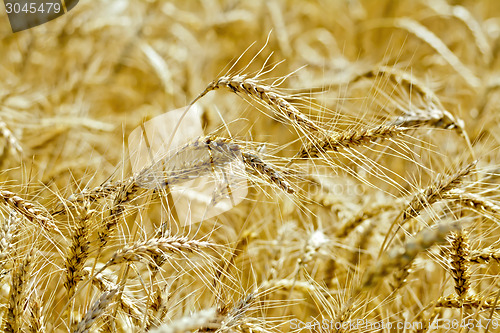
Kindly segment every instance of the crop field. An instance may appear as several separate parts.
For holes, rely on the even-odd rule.
[[[12,33],[6,11],[0,6],[0,332],[209,332],[254,333],[277,332],[467,332],[500,333],[500,0],[307,0],[176,0],[80,0],[73,10],[43,25]]]

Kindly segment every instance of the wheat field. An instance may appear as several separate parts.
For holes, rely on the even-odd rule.
[[[16,34],[9,30],[7,14],[1,9],[0,76],[0,301],[1,331],[10,332],[500,332],[500,21],[500,2],[493,0],[337,0],[327,1],[251,0],[196,0],[179,1],[141,0],[81,0],[73,10],[49,23]]]

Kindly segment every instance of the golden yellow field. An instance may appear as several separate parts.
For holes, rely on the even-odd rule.
[[[6,12],[0,4],[0,213],[0,302],[1,332],[500,332],[500,1],[494,0],[322,0],[297,1],[283,0],[164,0],[81,0],[72,11],[43,25],[12,34]]]

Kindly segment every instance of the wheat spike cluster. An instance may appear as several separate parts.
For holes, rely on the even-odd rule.
[[[53,21],[12,34],[6,12],[0,9],[0,252],[0,332],[199,332],[263,333],[280,332],[500,332],[500,55],[500,2],[495,0],[426,0],[238,1],[80,0],[75,8]]]

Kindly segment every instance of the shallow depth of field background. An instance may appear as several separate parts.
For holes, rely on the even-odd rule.
[[[309,1],[226,1],[82,0],[70,13],[41,26],[12,35],[2,5],[0,12],[0,121],[5,122],[1,144],[0,190],[10,191],[30,202],[53,219],[59,232],[45,230],[35,221],[19,217],[11,243],[1,245],[0,306],[3,330],[10,331],[13,273],[28,255],[30,259],[16,309],[17,331],[61,332],[74,331],[104,290],[89,281],[91,269],[101,266],[127,245],[161,236],[211,242],[218,247],[166,255],[160,268],[151,265],[151,254],[106,268],[102,273],[121,292],[92,318],[87,331],[140,332],[164,325],[165,332],[207,331],[250,332],[299,331],[291,320],[345,322],[362,320],[366,323],[438,320],[438,329],[422,327],[421,332],[467,331],[467,327],[445,327],[453,321],[474,320],[473,332],[500,332],[500,325],[486,328],[487,320],[500,318],[494,302],[500,290],[497,258],[482,264],[466,261],[470,286],[464,306],[436,306],[440,299],[456,292],[448,240],[419,252],[410,268],[393,265],[382,280],[367,288],[359,288],[368,269],[374,267],[391,225],[414,197],[437,180],[478,159],[477,165],[451,192],[435,201],[397,232],[388,249],[401,249],[420,232],[441,223],[458,222],[468,239],[469,252],[499,249],[500,200],[499,196],[500,2],[495,0],[473,1],[416,0],[412,1],[357,0]],[[127,140],[131,132],[147,120],[187,105],[219,76],[241,73],[250,76],[269,70],[257,79],[263,84],[281,83],[276,89],[306,115],[333,133],[346,133],[389,123],[409,110],[425,110],[431,103],[451,113],[467,134],[437,125],[416,128],[400,137],[371,141],[286,165],[303,145],[316,139],[273,115],[272,107],[222,87],[199,100],[204,134],[228,138],[270,163],[296,190],[292,195],[256,172],[248,173],[249,192],[244,201],[217,217],[185,226],[169,216],[165,197],[146,190],[126,204],[105,248],[98,249],[97,234],[113,209],[115,191],[88,204],[65,200],[99,185],[132,177]],[[86,230],[89,245],[74,299],[67,298],[67,262],[81,208],[91,212]],[[419,327],[404,329],[364,326],[339,332],[419,332]],[[462,208],[458,195],[470,193],[492,206]],[[2,198],[0,207],[4,226],[14,206]],[[175,321],[207,309],[213,309],[204,320]],[[355,228],[346,235],[339,230],[358,215]],[[394,75],[376,73],[381,67]],[[396,283],[398,272],[407,277]],[[408,84],[408,76],[419,83]]]

